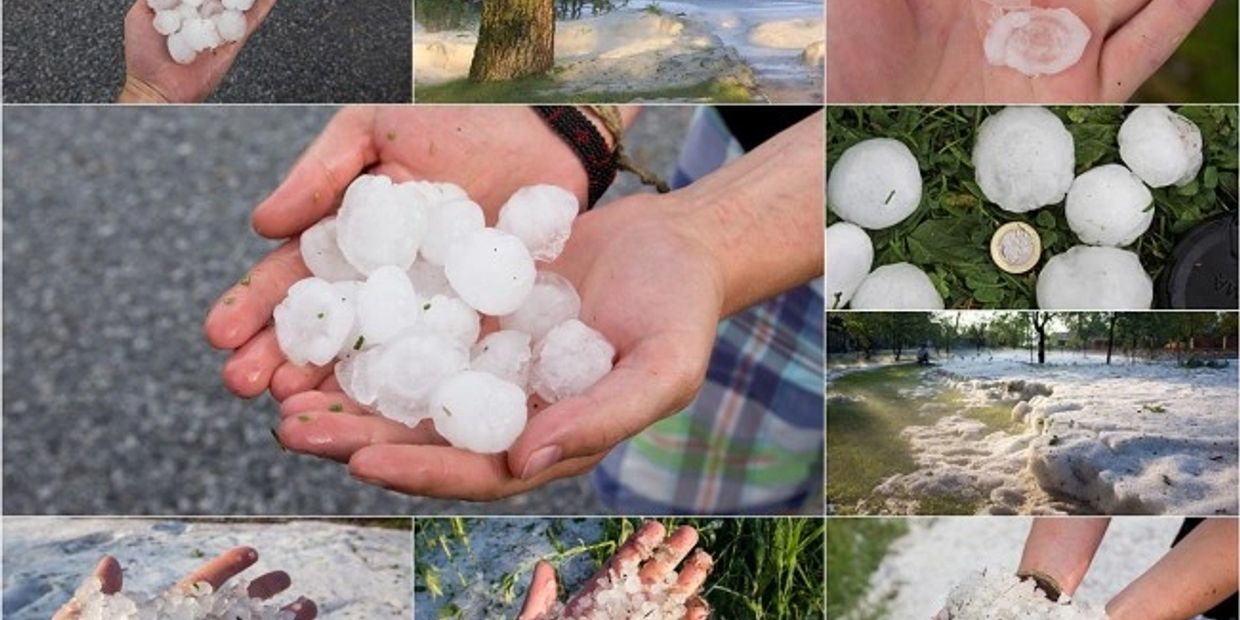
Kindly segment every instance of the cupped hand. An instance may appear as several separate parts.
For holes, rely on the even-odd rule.
[[[233,64],[246,42],[261,24],[275,4],[276,0],[257,0],[252,8],[246,12],[247,32],[239,42],[225,42],[217,48],[200,52],[193,62],[184,65],[173,62],[167,47],[167,37],[156,31],[153,25],[155,13],[145,0],[137,0],[125,17],[125,46],[126,80],[119,98],[122,103],[193,103],[202,101],[214,91]]]
[[[994,6],[984,0],[839,0],[828,3],[828,101],[835,103],[933,103],[956,102],[1001,103],[1124,102],[1163,65],[1210,8],[1214,0],[1036,0],[1034,6],[1072,9],[1089,27],[1093,35],[1080,62],[1058,74],[1030,77],[1010,68],[989,65],[982,44]]]
[[[650,587],[663,582],[671,575],[676,575],[672,591],[686,600],[686,613],[683,620],[706,620],[711,610],[699,594],[712,565],[712,560],[706,552],[694,549],[698,539],[697,531],[688,525],[677,528],[670,536],[666,536],[665,528],[657,522],[646,522],[632,535],[587,583],[582,590],[571,597],[565,607],[567,612],[581,614],[589,611],[588,605],[593,592],[623,565],[640,564],[638,575],[645,586]],[[558,599],[558,588],[554,568],[544,560],[537,565],[523,606],[517,620],[537,620],[551,613]]]
[[[223,553],[204,564],[172,587],[186,590],[203,581],[209,584],[216,591],[228,581],[257,562],[258,554],[254,549],[247,547],[238,547]],[[291,580],[288,574],[282,571],[272,571],[256,578],[247,585],[248,596],[263,600],[272,598],[290,587]],[[103,594],[115,594],[121,591],[123,586],[123,573],[119,564],[112,556],[105,556],[94,569],[93,576],[101,581]],[[295,620],[312,620],[317,617],[317,608],[314,601],[301,597],[283,608],[294,613]],[[80,618],[80,601],[70,600],[56,612],[51,620],[75,620]]]

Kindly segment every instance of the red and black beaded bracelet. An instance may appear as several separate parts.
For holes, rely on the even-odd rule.
[[[586,208],[592,208],[614,181],[618,171],[617,154],[613,149],[609,148],[605,139],[594,123],[589,120],[584,113],[572,106],[532,106],[534,110],[572,149],[584,167],[588,177],[588,200]]]

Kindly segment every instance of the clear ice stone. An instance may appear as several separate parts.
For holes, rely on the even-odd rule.
[[[512,195],[501,209],[496,227],[517,237],[526,245],[532,256],[537,261],[550,262],[560,254],[571,233],[572,224],[579,211],[579,204],[575,195],[560,187],[552,185],[536,185],[522,188]]]
[[[503,380],[526,389],[529,383],[530,365],[532,359],[531,336],[524,332],[513,330],[502,330],[491,333],[473,346],[472,353],[471,369],[492,374]]]
[[[558,274],[548,271],[541,271],[537,274],[534,286],[522,305],[513,312],[499,318],[502,329],[510,329],[525,332],[536,342],[540,340],[554,327],[570,319],[578,318],[581,305],[580,297],[570,281]]]
[[[301,233],[299,244],[301,256],[308,267],[315,276],[333,282],[344,280],[361,280],[363,276],[344,256],[339,247],[337,239],[338,222],[335,216],[328,216]]]
[[[576,319],[570,319],[552,329],[536,346],[534,352],[535,361],[531,373],[531,385],[537,394],[545,400],[553,403],[583,392],[607,374],[612,368],[615,349],[602,334]]]

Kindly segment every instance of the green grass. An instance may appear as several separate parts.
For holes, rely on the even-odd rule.
[[[565,93],[553,77],[535,76],[521,79],[499,82],[474,82],[467,79],[456,80],[434,85],[416,85],[415,98],[418,103],[619,103],[640,100],[688,100],[715,103],[752,103],[754,95],[748,88],[732,79],[709,80],[698,84],[654,90],[600,91]]]
[[[875,487],[890,476],[915,471],[912,446],[900,434],[904,428],[914,425],[932,425],[940,418],[956,413],[983,422],[992,431],[1011,429],[1010,408],[1005,406],[964,407],[959,391],[947,388],[939,389],[932,396],[914,399],[906,394],[920,385],[924,367],[906,364],[851,374],[836,380],[830,388],[831,395],[849,396],[858,400],[837,398],[827,402],[827,499],[840,513],[871,512],[882,508],[872,496]],[[921,514],[973,514],[979,506],[976,501],[950,496],[918,497]]]
[[[1024,214],[1011,214],[986,201],[975,181],[971,157],[977,127],[1000,107],[834,107],[827,110],[827,158],[828,170],[847,148],[870,137],[896,138],[909,146],[920,162],[925,186],[921,205],[911,217],[891,228],[871,233],[875,249],[875,266],[908,261],[925,269],[950,308],[1035,308],[1036,273],[1049,257],[1065,251],[1076,244],[1076,237],[1067,224],[1062,203]],[[1235,106],[1191,106],[1178,109],[1201,128],[1205,145],[1206,165],[1196,181],[1185,187],[1154,189],[1155,217],[1151,227],[1133,247],[1151,276],[1157,278],[1178,241],[1186,231],[1206,219],[1236,209],[1238,112]],[[1075,137],[1077,173],[1108,163],[1120,163],[1116,136],[1128,109],[1121,107],[1051,107]],[[1025,221],[1039,231],[1044,247],[1042,263],[1028,274],[1017,276],[1000,271],[990,260],[989,241],[996,228],[1009,221]],[[838,220],[834,213],[827,213],[828,225]]]
[[[867,592],[870,577],[879,566],[890,544],[907,532],[907,521],[900,519],[855,519],[832,519],[826,530],[826,551],[828,571],[827,588],[827,618],[836,619],[843,618],[846,614],[853,620],[870,620],[884,617],[886,611],[880,608],[861,610],[856,608]]]

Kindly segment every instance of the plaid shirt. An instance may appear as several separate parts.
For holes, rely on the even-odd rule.
[[[720,323],[704,386],[688,408],[661,421],[614,449],[591,475],[600,498],[609,509],[632,514],[720,514],[821,513],[824,442],[823,375],[824,283],[819,280],[757,305]],[[684,144],[671,185],[682,188],[744,153],[712,107],[700,107]]]

